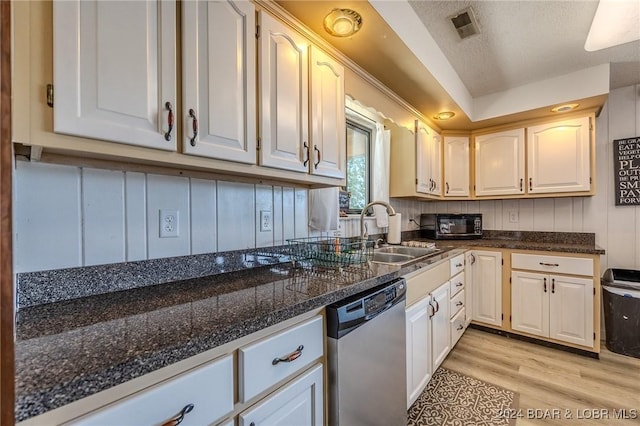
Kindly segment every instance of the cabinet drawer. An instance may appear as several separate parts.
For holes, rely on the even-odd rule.
[[[464,258],[464,254],[461,254],[451,259],[450,260],[450,277],[452,277],[464,270],[464,264],[465,266]]]
[[[239,373],[239,395],[241,402],[246,402],[266,389],[297,372],[323,355],[323,318],[319,316],[308,321],[239,349],[238,353]],[[299,356],[295,357],[296,350],[302,346]],[[291,361],[276,361],[290,356]]]
[[[589,276],[593,276],[593,259],[561,256],[538,255],[515,253],[512,256],[512,268],[547,272]]]
[[[451,317],[454,317],[460,310],[464,308],[465,302],[465,290],[458,292],[455,296],[451,298],[450,303],[450,313]]]
[[[457,315],[453,317],[450,321],[451,333],[451,346],[453,347],[461,337],[465,330],[465,310],[464,308],[459,311]]]
[[[127,397],[69,424],[76,425],[140,425],[163,424],[173,418],[188,404],[194,404],[193,410],[185,415],[182,425],[194,425],[212,424],[233,410],[233,365],[232,356],[228,355],[222,358],[191,370]]]
[[[459,292],[464,289],[465,285],[465,276],[464,272],[460,272],[459,274],[452,278],[451,277],[450,284],[450,291],[451,297],[452,297]]]

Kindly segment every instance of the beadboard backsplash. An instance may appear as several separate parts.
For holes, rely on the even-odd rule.
[[[16,273],[132,261],[270,246],[285,244],[287,238],[308,237],[308,193],[307,189],[198,179],[185,177],[126,172],[18,161],[15,169],[14,214],[14,256]],[[159,238],[159,209],[178,210],[178,237]],[[270,211],[272,216],[272,227],[270,231],[259,231],[260,211]]]

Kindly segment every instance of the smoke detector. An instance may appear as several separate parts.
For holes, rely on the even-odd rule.
[[[461,39],[467,38],[480,32],[478,24],[472,9],[470,6],[461,11],[455,15],[449,18],[450,19],[458,34]]]

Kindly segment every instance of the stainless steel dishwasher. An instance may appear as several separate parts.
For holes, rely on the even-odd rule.
[[[329,396],[329,424],[333,426],[361,426],[369,425],[392,426],[403,426],[407,425],[405,307],[406,283],[403,277],[329,305],[326,309],[327,321],[328,374]]]

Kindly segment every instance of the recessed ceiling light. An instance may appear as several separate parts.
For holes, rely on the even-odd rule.
[[[324,29],[330,34],[339,37],[347,37],[352,35],[359,31],[362,25],[362,18],[359,13],[350,9],[344,9],[336,8],[324,17]]]
[[[444,111],[446,112],[441,112],[432,117],[435,119],[438,120],[448,120],[454,117],[455,115],[455,113],[450,111]]]
[[[640,30],[638,24],[640,21],[640,2],[636,0],[600,0],[584,45],[585,50],[591,52],[626,43],[640,39]]]
[[[555,113],[561,113],[570,111],[578,107],[580,105],[578,104],[566,104],[555,107],[550,110]]]

